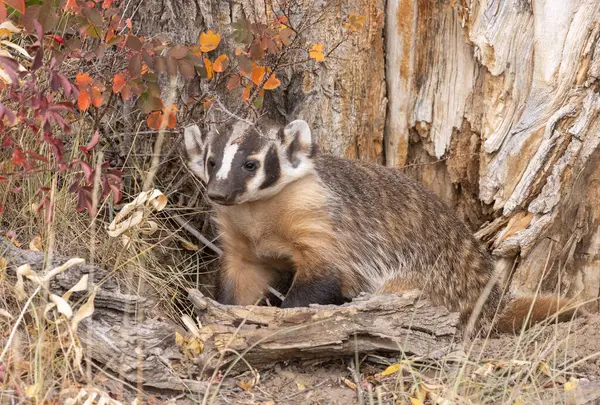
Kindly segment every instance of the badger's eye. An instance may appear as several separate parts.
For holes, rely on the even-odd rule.
[[[210,168],[214,168],[216,164],[215,159],[213,158],[209,158],[208,163],[208,164]]]
[[[256,161],[246,161],[244,164],[244,169],[250,172],[251,172],[255,171],[258,167],[258,162]]]

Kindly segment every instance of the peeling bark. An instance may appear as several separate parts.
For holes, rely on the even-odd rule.
[[[600,135],[598,80],[600,69],[600,3],[594,0],[561,1],[557,0],[510,1],[474,0],[426,2],[412,0],[388,1],[386,19],[387,82],[390,106],[386,131],[386,158],[389,165],[410,165],[409,171],[455,207],[459,213],[491,247],[499,265],[509,270],[517,263],[511,286],[516,293],[534,292],[543,278],[542,290],[562,292],[579,298],[582,302],[597,299],[600,289],[600,199],[597,191],[600,172],[597,153]],[[590,303],[586,309],[597,311],[597,303]]]

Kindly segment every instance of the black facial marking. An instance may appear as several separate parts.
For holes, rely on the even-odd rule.
[[[265,174],[265,179],[258,189],[262,189],[261,190],[271,186],[278,180],[281,174],[281,169],[279,159],[275,145],[271,145],[265,157],[263,170]]]
[[[340,305],[346,301],[342,295],[340,282],[336,277],[322,277],[308,280],[296,279],[287,294],[281,306],[283,308],[306,307],[310,304],[318,304],[325,305],[329,304]]]

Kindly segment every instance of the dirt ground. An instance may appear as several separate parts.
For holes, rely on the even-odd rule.
[[[592,315],[575,321],[534,329],[524,336],[505,335],[485,340],[477,340],[467,348],[463,348],[472,362],[463,378],[481,391],[472,398],[438,403],[451,404],[467,403],[516,404],[600,404],[600,315]],[[373,356],[360,358],[358,373],[354,372],[352,359],[340,359],[323,364],[280,364],[269,370],[257,370],[255,374],[249,372],[224,379],[216,397],[207,399],[207,404],[289,405],[320,404],[342,405],[359,404],[433,404],[435,396],[428,395],[425,401],[419,403],[413,388],[420,384],[439,393],[445,390],[439,383],[446,377],[446,388],[452,386],[452,377],[459,368],[447,363],[443,372],[425,361],[419,366],[412,366],[417,371],[394,373],[383,378],[380,373],[387,368],[385,361],[392,363],[398,359]],[[186,405],[203,403],[203,394],[174,397],[155,393],[147,403],[173,403]],[[507,383],[507,363],[512,369],[512,382]],[[521,377],[527,373],[531,374],[529,379]]]

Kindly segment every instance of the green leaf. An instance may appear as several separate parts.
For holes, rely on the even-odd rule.
[[[255,107],[259,109],[262,108],[264,100],[264,96],[260,96],[256,97],[253,103]]]

